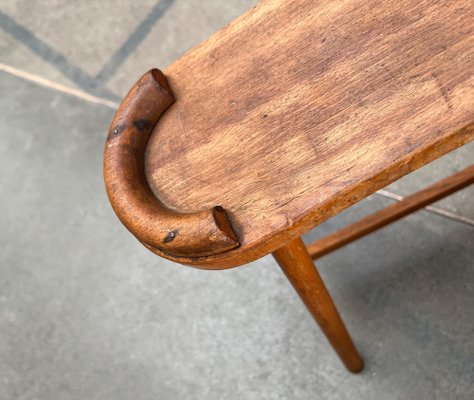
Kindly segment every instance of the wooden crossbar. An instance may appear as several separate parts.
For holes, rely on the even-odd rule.
[[[474,183],[474,164],[459,172],[437,182],[432,185],[413,194],[396,203],[365,217],[358,221],[329,235],[318,240],[307,246],[308,251],[312,259],[316,259],[379,229],[396,221],[424,207]]]

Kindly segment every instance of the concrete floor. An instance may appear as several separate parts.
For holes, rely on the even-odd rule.
[[[58,90],[50,84],[38,85],[25,72],[116,102],[143,71],[152,66],[162,67],[254,4],[254,0],[225,1],[169,0],[79,2],[63,1],[0,0],[0,223],[0,399],[177,399],[474,399],[474,226],[422,211],[319,260],[318,266],[367,364],[363,374],[347,374],[270,256],[237,269],[215,272],[195,270],[166,261],[148,252],[120,225],[106,199],[101,172],[103,141],[114,109]],[[389,191],[403,195],[474,162],[473,143],[450,154],[388,187]],[[375,194],[309,233],[305,239],[313,239],[393,201]],[[435,205],[465,218],[474,219],[474,189],[468,188]]]

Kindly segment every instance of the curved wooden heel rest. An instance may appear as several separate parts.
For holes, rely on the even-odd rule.
[[[173,257],[201,257],[217,254],[238,247],[239,243],[226,212],[219,205],[211,209],[194,213],[180,213],[165,206],[153,194],[147,182],[144,167],[144,156],[149,138],[160,117],[175,100],[166,79],[161,71],[154,69],[145,74],[130,91],[121,104],[113,120],[105,146],[104,157],[104,175],[107,193],[114,210],[121,221],[132,234],[147,247],[154,252],[162,252]]]

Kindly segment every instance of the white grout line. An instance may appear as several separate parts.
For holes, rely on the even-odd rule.
[[[83,91],[45,79],[41,77],[18,69],[4,64],[0,63],[0,70],[49,88],[55,90],[74,96],[89,102],[106,106],[113,109],[118,108],[119,104],[109,100],[91,95]],[[474,226],[474,220],[436,207],[430,206],[423,208],[428,211],[466,224]],[[399,201],[403,200],[405,197],[383,189],[376,192],[378,195]]]
[[[431,206],[426,206],[425,209],[430,212],[449,218],[469,225],[474,226],[474,220],[451,212]]]
[[[102,98],[91,95],[83,91],[64,85],[51,81],[41,77],[18,69],[4,64],[0,63],[0,71],[8,73],[35,83],[42,86],[65,93],[89,102],[106,106],[110,108],[114,109],[118,108],[119,104],[115,102]]]
[[[384,197],[390,198],[395,200],[400,201],[404,199],[404,196],[398,195],[394,193],[381,189],[382,190],[378,190],[376,193]]]
[[[474,220],[439,208],[429,205],[423,208],[423,209],[430,212],[437,214],[456,221],[464,223],[468,225],[474,226]],[[405,197],[383,189],[376,192],[378,195],[398,201],[402,201]]]

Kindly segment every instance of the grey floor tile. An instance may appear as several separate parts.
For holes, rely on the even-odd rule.
[[[0,245],[0,399],[242,399],[412,399],[472,399],[474,374],[473,312],[474,238],[472,227],[420,212],[318,261],[318,265],[368,365],[361,375],[348,375],[269,256],[244,267],[223,271],[202,271],[173,264],[149,253],[120,225],[107,202],[101,174],[103,140],[113,112],[0,73],[1,98],[0,131]],[[387,199],[372,196],[309,234],[308,240],[389,203]]]
[[[54,1],[42,2],[20,1],[3,1],[0,14],[0,29],[2,40],[1,62],[56,81],[77,87],[104,97],[112,98],[113,94],[97,85],[102,85],[97,76],[113,55],[147,16],[153,8],[155,1],[149,1],[136,3],[122,1],[118,3],[110,1],[96,2],[70,2]],[[165,4],[171,1],[162,0]]]
[[[121,99],[134,82],[150,67],[164,68],[185,51],[206,38],[255,4],[256,0],[221,1],[151,0],[137,2],[123,1],[61,1],[33,2],[29,0],[0,1],[0,62],[55,81],[80,88],[96,95],[112,99]]]
[[[123,92],[129,89],[139,76],[149,69],[155,67],[163,69],[184,53],[213,34],[256,4],[258,0],[248,0],[203,2],[199,0],[176,0],[172,5],[164,18],[157,23],[149,34],[137,48],[133,56],[127,59],[122,66],[110,80],[107,87],[114,92]]]

